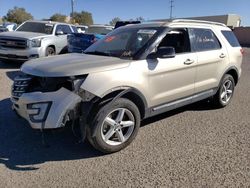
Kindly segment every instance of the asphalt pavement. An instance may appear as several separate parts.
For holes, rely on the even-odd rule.
[[[42,144],[41,132],[30,128],[26,121],[17,117],[11,109],[10,90],[13,79],[18,73],[19,64],[7,63],[0,63],[0,188],[10,188],[17,187],[21,188],[46,187],[162,187],[250,187],[250,49],[245,49],[242,77],[236,89],[233,101],[229,106],[223,109],[215,109],[206,101],[187,106],[143,121],[142,126],[137,137],[129,147],[117,153],[109,155],[104,155],[96,151],[87,143],[78,143],[69,128],[45,132],[46,146]]]

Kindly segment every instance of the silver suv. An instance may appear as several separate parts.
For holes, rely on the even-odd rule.
[[[5,32],[0,34],[0,60],[6,61],[7,60],[18,61],[23,62],[31,59],[59,54],[67,51],[67,34],[70,34],[76,31],[77,33],[77,29],[75,27],[68,24],[46,21],[27,21],[22,24],[13,32]]]
[[[242,49],[231,30],[223,24],[210,22],[186,20],[175,20],[167,23],[159,22],[130,25],[119,28],[115,30],[102,39],[86,49],[85,54],[70,54],[32,60],[21,67],[22,74],[16,78],[13,85],[12,94],[13,109],[30,123],[31,127],[35,129],[53,129],[63,127],[68,123],[74,124],[79,121],[82,138],[86,136],[92,145],[99,150],[106,153],[116,152],[126,147],[137,135],[141,120],[204,99],[210,98],[217,107],[226,107],[232,99],[235,87],[241,75]]]

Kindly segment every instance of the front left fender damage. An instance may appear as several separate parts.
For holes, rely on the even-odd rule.
[[[66,124],[64,122],[65,116],[69,111],[75,109],[78,104],[82,101],[82,98],[78,95],[67,89],[62,88],[54,92],[40,92],[24,93],[18,100],[12,99],[13,104],[13,108],[19,115],[27,120],[33,129],[54,129],[62,127]],[[39,109],[39,104],[45,104],[47,103],[51,103],[50,109],[43,109]],[[35,118],[32,119],[32,117],[39,117],[43,116],[47,116],[44,121],[34,121]],[[47,115],[43,110],[48,110]],[[32,105],[36,107],[32,110]]]

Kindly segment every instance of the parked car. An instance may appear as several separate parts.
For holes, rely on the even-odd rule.
[[[115,29],[119,28],[119,27],[131,24],[139,24],[142,22],[140,21],[117,21],[114,28]]]
[[[113,30],[113,26],[101,25],[93,25],[89,26],[85,32],[86,33],[74,33],[68,36],[68,51],[71,53],[82,53],[84,50],[97,41],[105,37],[106,34]]]
[[[213,22],[186,20],[174,20],[170,22],[164,22],[137,24],[119,28],[110,33],[105,37],[85,50],[85,54],[69,54],[47,58],[32,60],[24,64],[21,68],[22,75],[15,78],[12,91],[13,108],[19,115],[27,120],[33,129],[52,129],[64,127],[68,122],[79,122],[83,139],[86,135],[91,144],[97,149],[105,153],[116,152],[128,146],[137,135],[141,120],[186,105],[209,98],[214,105],[219,108],[227,106],[232,99],[235,88],[241,75],[242,49],[232,31],[223,24]]]
[[[74,33],[75,28],[68,24],[46,21],[27,21],[22,24],[13,32],[4,32],[0,34],[0,60],[6,61],[7,60],[17,61],[24,62],[31,59],[59,54],[67,51],[67,34]]]
[[[3,32],[7,32],[8,30],[6,27],[2,26],[0,26],[0,33]]]
[[[17,28],[17,24],[16,23],[12,23],[7,22],[3,23],[3,27],[4,27],[9,31],[13,31]]]
[[[85,33],[88,28],[88,26],[82,25],[78,25],[76,26],[78,33]]]

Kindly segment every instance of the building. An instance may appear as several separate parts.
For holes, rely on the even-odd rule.
[[[181,18],[179,19],[184,19],[201,20],[208,21],[219,22],[224,24],[231,28],[240,27],[241,23],[241,17],[239,15],[233,14],[228,14],[226,15],[221,15],[209,16],[195,17]],[[169,21],[169,19],[161,19],[159,20],[153,20],[156,21]]]
[[[223,23],[224,24],[231,28],[240,27],[241,23],[241,17],[239,15],[233,14],[229,14],[225,15],[221,15],[211,16],[195,17],[188,18],[188,19],[201,20],[217,22]]]

